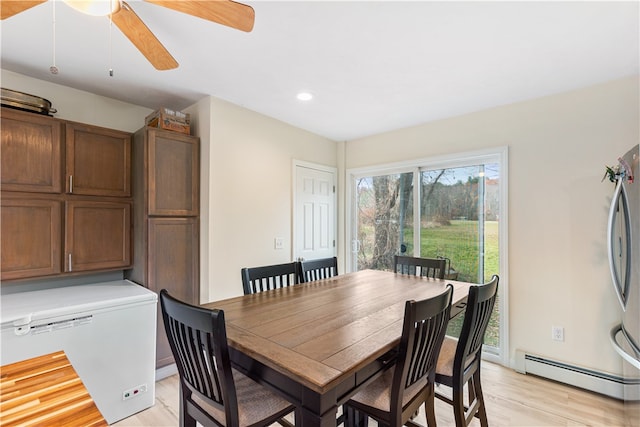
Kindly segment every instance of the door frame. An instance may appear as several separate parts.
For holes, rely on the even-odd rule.
[[[335,242],[334,249],[334,256],[337,256],[338,250],[338,237],[337,233],[338,227],[337,185],[338,173],[338,168],[294,159],[292,162],[292,227],[291,234],[292,238],[291,245],[291,259],[296,260],[298,256],[296,247],[298,223],[297,218],[297,206],[298,196],[297,192],[298,172],[299,167],[318,170],[332,174],[334,187],[333,198],[333,234]]]

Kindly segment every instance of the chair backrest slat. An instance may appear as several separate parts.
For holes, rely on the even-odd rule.
[[[281,264],[247,268],[242,268],[241,272],[243,287],[243,291],[245,295],[262,292],[273,289],[292,286],[299,283],[299,263],[295,262]]]
[[[159,294],[164,325],[180,376],[181,387],[186,387],[190,393],[194,393],[210,405],[216,407],[225,412],[229,425],[237,425],[238,415],[237,400],[229,356],[224,315],[223,310],[211,310],[187,304],[170,296],[166,290],[162,290]]]
[[[458,360],[466,362],[480,356],[484,338],[496,300],[499,277],[495,274],[490,281],[485,284],[470,287],[469,295],[464,319],[456,352],[456,364]]]
[[[302,261],[300,264],[300,275],[301,273],[300,282],[302,283],[330,278],[338,275],[337,261],[337,257],[326,258]]]
[[[446,271],[446,260],[441,258],[426,258],[395,255],[394,258],[394,272],[404,274],[444,279]]]
[[[399,405],[395,410],[402,412],[402,396],[405,389],[426,377],[427,381],[433,384],[435,379],[435,368],[442,344],[445,335],[450,313],[453,290],[452,285],[447,285],[446,291],[438,296],[423,301],[407,301],[405,305],[405,314],[402,334],[392,387],[391,401]]]

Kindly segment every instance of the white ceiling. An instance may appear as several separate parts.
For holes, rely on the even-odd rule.
[[[50,74],[54,51],[52,1],[1,22],[1,64],[4,69],[151,108],[166,106],[181,110],[209,94],[334,140],[349,140],[439,119],[587,86],[631,75],[639,75],[640,2],[606,2],[364,1],[244,1],[255,9],[255,30],[246,33],[140,1],[132,0],[128,2],[181,65],[174,71],[156,71],[115,26],[110,35],[108,18],[83,15],[60,2],[56,3],[55,62],[60,74]],[[296,93],[303,89],[314,94],[314,100],[304,103],[296,99]]]

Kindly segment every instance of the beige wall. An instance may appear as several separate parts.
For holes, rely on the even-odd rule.
[[[337,143],[293,127],[276,120],[215,98],[209,98],[210,124],[208,140],[202,134],[203,145],[209,144],[208,156],[203,155],[203,169],[208,162],[209,176],[209,193],[202,193],[202,207],[208,206],[208,212],[203,212],[203,222],[208,221],[208,231],[202,234],[203,244],[208,246],[209,253],[200,259],[208,266],[207,276],[201,277],[202,286],[208,287],[209,293],[207,300],[214,300],[242,294],[240,268],[287,262],[291,261],[292,221],[292,176],[293,160],[300,160],[333,167],[337,166]],[[284,249],[274,250],[274,237],[285,237]]]
[[[61,85],[54,84],[5,70],[0,70],[0,78],[2,87],[39,96],[49,100],[57,112],[53,115],[58,118],[130,132],[134,132],[143,126],[145,117],[153,111],[148,108],[119,101]]]
[[[509,266],[508,283],[500,283],[509,287],[510,327],[510,359],[517,348],[554,359],[614,373],[621,372],[620,360],[608,342],[609,330],[619,321],[618,306],[611,286],[606,257],[606,231],[607,211],[613,184],[601,181],[605,165],[613,165],[618,157],[639,142],[639,87],[637,76],[576,91],[506,106],[348,142],[346,146],[346,169],[502,146],[509,146]],[[565,326],[565,342],[551,341],[551,325]]]

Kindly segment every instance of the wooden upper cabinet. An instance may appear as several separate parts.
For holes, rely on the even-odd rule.
[[[71,272],[97,270],[107,270],[127,267],[131,265],[131,202],[112,202],[88,200],[74,200],[66,202],[65,246],[64,271]]]
[[[93,126],[67,122],[65,135],[66,141],[66,192],[71,194],[122,197],[131,197],[131,134],[124,132]]]
[[[61,273],[61,247],[60,243],[62,224],[61,216],[62,210],[62,202],[54,195],[49,198],[34,198],[26,194],[19,194],[3,193],[1,201],[2,216],[0,216],[1,230],[0,238],[1,242],[1,280],[7,280],[43,276]]]
[[[199,210],[199,138],[174,132],[160,130],[147,127],[148,183],[148,214],[152,216],[198,216]]]
[[[1,123],[1,189],[2,207],[0,211],[1,233],[1,280],[9,280],[57,275],[81,271],[105,271],[128,268],[132,263],[132,229],[131,166],[132,137],[131,133],[57,119],[37,114],[2,108]]]
[[[3,191],[37,192],[46,193],[61,193],[62,187],[61,170],[62,166],[61,147],[61,123],[55,119],[48,116],[22,112],[2,107],[0,127],[1,131],[1,187]]]

